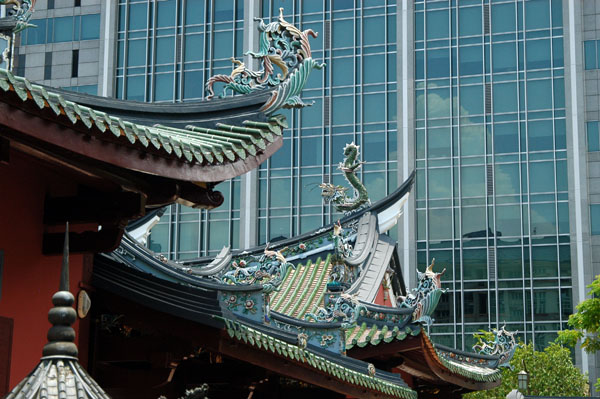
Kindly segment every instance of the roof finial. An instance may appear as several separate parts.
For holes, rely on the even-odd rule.
[[[78,349],[74,342],[75,338],[75,332],[71,325],[75,322],[77,317],[75,309],[72,306],[74,302],[74,297],[69,291],[69,246],[68,239],[69,229],[67,222],[65,236],[63,258],[59,290],[53,295],[52,300],[54,307],[48,312],[48,319],[52,325],[47,334],[48,342],[43,349],[43,356],[77,357],[78,353]]]
[[[69,291],[69,225],[67,221],[66,226],[65,235],[64,239],[63,256],[61,272],[59,288],[59,291]]]

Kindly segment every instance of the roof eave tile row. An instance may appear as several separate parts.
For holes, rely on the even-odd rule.
[[[260,349],[276,354],[307,365],[314,369],[318,370],[344,382],[379,392],[390,398],[413,399],[417,399],[417,393],[406,386],[399,385],[365,373],[361,373],[355,370],[350,369],[329,360],[305,348],[294,345],[233,320],[224,319],[227,332],[229,336],[250,345],[255,346]]]
[[[107,140],[119,140],[121,145],[136,146],[141,149],[184,162],[205,165],[215,165],[244,160],[265,150],[268,145],[276,140],[277,136],[282,136],[283,130],[287,125],[284,117],[280,115],[269,116],[267,123],[247,120],[242,122],[242,127],[218,123],[216,129],[192,126],[181,129],[158,125],[149,126],[133,123],[97,110],[66,100],[59,94],[48,91],[44,87],[33,84],[24,78],[15,76],[8,70],[0,69],[0,89],[5,93],[14,92],[23,103],[32,102],[41,110],[50,109],[57,117],[64,116],[74,125],[81,123],[88,130],[99,135],[110,135]]]

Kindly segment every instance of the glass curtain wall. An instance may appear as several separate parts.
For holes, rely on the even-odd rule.
[[[265,19],[276,18],[282,6],[285,19],[304,30],[309,29],[320,33],[317,39],[311,39],[312,57],[326,62],[327,66],[321,71],[314,70],[302,95],[305,102],[314,102],[311,107],[286,113],[290,128],[285,130],[284,146],[259,169],[258,242],[262,243],[282,237],[297,235],[334,221],[341,216],[330,207],[323,205],[318,184],[325,181],[348,186],[337,166],[343,159],[343,149],[346,143],[354,142],[360,145],[361,159],[365,162],[359,174],[368,190],[372,202],[381,199],[397,187],[396,72],[396,1],[374,0],[363,1],[357,0],[263,0],[261,13]]]
[[[205,95],[204,84],[209,77],[215,74],[231,74],[231,57],[241,58],[243,54],[243,24],[244,0],[119,0],[118,22],[116,88],[117,97],[128,100],[160,102],[176,102],[202,99]],[[178,205],[170,206],[158,225],[152,231],[149,242],[150,248],[172,259],[186,259],[215,254],[225,245],[239,247],[240,183],[239,178],[221,183],[215,188],[225,196],[225,204],[213,211],[201,211]]]
[[[437,268],[447,267],[442,284],[450,290],[443,296],[435,316],[437,322],[431,332],[436,342],[469,349],[473,343],[472,333],[505,324],[509,330],[518,330],[523,340],[541,348],[554,338],[573,309],[572,301],[566,153],[562,2],[558,0],[500,0],[430,1],[416,0],[414,17],[415,37],[415,59],[417,256],[420,271],[435,257]]]

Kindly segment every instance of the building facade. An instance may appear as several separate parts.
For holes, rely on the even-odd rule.
[[[395,235],[399,237],[406,281],[416,281],[415,263],[422,269],[432,258],[447,270],[442,282],[449,290],[440,303],[432,335],[438,342],[459,348],[472,346],[472,332],[504,324],[540,349],[554,339],[598,272],[600,259],[600,177],[599,100],[600,36],[596,21],[600,8],[595,1],[525,0],[406,1],[376,0],[265,0],[261,1],[171,0],[38,0],[34,28],[22,35],[16,70],[33,80],[50,85],[131,100],[177,102],[199,100],[206,96],[204,84],[211,75],[231,73],[231,56],[252,63],[243,53],[257,48],[253,18],[276,18],[280,6],[287,21],[320,34],[313,42],[313,58],[327,63],[325,70],[313,72],[302,97],[314,105],[285,114],[291,127],[285,131],[284,147],[256,171],[218,186],[227,203],[210,213],[172,205],[151,234],[150,247],[170,258],[186,259],[217,254],[223,245],[241,248],[296,235],[334,221],[340,216],[321,202],[318,182],[345,183],[337,167],[344,144],[353,141],[361,146],[363,165],[361,175],[374,202],[386,196],[416,168],[417,182],[412,199]],[[578,351],[577,360],[595,380],[596,360]]]

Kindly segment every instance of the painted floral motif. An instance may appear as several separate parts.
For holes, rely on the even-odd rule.
[[[256,303],[254,299],[250,296],[245,294],[223,294],[222,301],[230,311],[241,311],[245,314],[251,313],[252,314],[256,314],[257,310]]]

